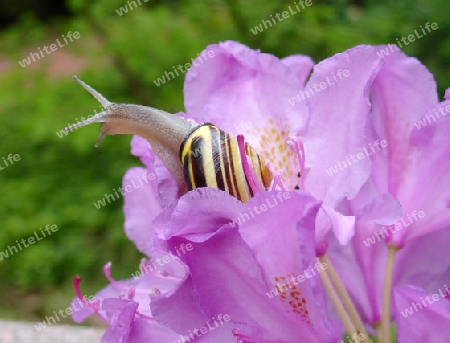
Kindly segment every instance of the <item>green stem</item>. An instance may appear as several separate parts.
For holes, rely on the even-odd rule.
[[[327,293],[331,301],[347,332],[351,337],[356,334],[356,330],[350,318],[344,308],[329,278],[327,273],[323,272],[320,272],[319,275],[325,290]]]
[[[383,343],[391,343],[391,335],[390,331],[391,323],[391,298],[393,275],[394,264],[397,248],[393,246],[388,246],[388,254],[386,264],[385,275],[384,280],[383,301],[380,336],[380,341]]]
[[[369,340],[369,337],[364,325],[347,291],[327,255],[325,254],[317,258],[328,266],[327,271],[329,277],[334,287],[342,301],[345,309],[349,315],[359,335],[361,333],[364,335],[365,339]]]

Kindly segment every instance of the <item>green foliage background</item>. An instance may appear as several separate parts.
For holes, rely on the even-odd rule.
[[[404,47],[405,53],[418,57],[433,73],[438,83],[441,97],[450,83],[450,69],[445,63],[450,60],[448,5],[447,0],[415,1],[313,1],[313,5],[256,35],[249,30],[272,14],[286,10],[294,1],[271,0],[149,1],[121,16],[115,11],[127,3],[122,0],[102,0],[92,3],[86,0],[68,0],[65,4],[67,15],[41,20],[27,1],[16,1],[14,8],[1,9],[19,13],[18,19],[0,32],[0,60],[8,65],[0,74],[0,162],[11,153],[21,155],[20,161],[0,172],[0,213],[2,220],[0,232],[0,252],[48,224],[57,224],[59,231],[0,262],[0,317],[21,320],[42,320],[45,316],[68,306],[73,295],[72,280],[74,275],[81,274],[83,294],[90,295],[106,284],[100,268],[107,262],[113,261],[113,276],[126,279],[136,269],[141,256],[123,232],[122,198],[98,210],[93,204],[121,184],[121,178],[129,167],[139,165],[139,161],[128,153],[130,136],[105,137],[98,149],[93,147],[99,133],[99,126],[92,125],[60,138],[55,134],[68,124],[99,110],[97,102],[68,76],[52,77],[46,70],[49,57],[41,58],[38,69],[32,66],[23,68],[17,63],[39,47],[50,44],[69,31],[78,31],[82,37],[63,48],[65,52],[85,59],[85,64],[79,72],[79,76],[111,101],[145,104],[173,112],[183,111],[183,75],[158,87],[152,82],[174,66],[189,62],[209,44],[227,40],[235,40],[280,57],[298,53],[310,55],[316,62],[359,44],[386,44],[413,33],[427,22],[438,22],[439,29]]]

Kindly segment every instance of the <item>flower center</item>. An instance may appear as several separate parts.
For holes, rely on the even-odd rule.
[[[307,171],[305,164],[305,153],[302,141],[299,137],[292,138],[290,126],[282,121],[276,124],[270,117],[266,125],[254,128],[246,133],[247,137],[254,148],[265,160],[270,162],[269,168],[274,176],[280,173],[280,180],[275,180],[283,191],[285,189],[289,190],[300,189],[305,190],[304,185],[304,181]]]

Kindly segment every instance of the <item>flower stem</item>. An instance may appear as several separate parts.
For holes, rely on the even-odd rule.
[[[390,323],[391,324],[390,316],[391,318],[391,297],[393,276],[394,262],[397,250],[397,248],[393,246],[389,245],[388,248],[388,254],[386,264],[385,275],[384,279],[383,302],[381,324],[381,328],[380,341],[383,343],[391,343]]]
[[[323,285],[332,303],[346,330],[348,335],[352,336],[356,334],[356,330],[350,318],[344,308],[331,282],[327,273],[321,272],[319,274]]]
[[[347,291],[327,255],[325,254],[319,257],[319,261],[320,261],[328,265],[327,272],[329,277],[334,287],[342,301],[345,309],[349,315],[358,333],[362,333],[364,335],[365,339],[369,340],[369,336],[351,299]]]

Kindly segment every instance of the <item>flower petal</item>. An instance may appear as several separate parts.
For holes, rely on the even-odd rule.
[[[80,323],[90,316],[95,313],[93,309],[92,308],[87,306],[83,303],[77,298],[76,297],[72,299],[72,300],[71,306],[72,318],[76,323]]]
[[[345,197],[353,198],[370,174],[370,160],[366,158],[357,160],[353,164],[348,162],[352,154],[362,153],[365,146],[365,138],[364,131],[367,116],[370,110],[368,88],[375,77],[380,67],[380,60],[375,53],[375,49],[368,46],[358,46],[343,53],[338,54],[321,62],[315,66],[314,71],[305,88],[308,92],[308,100],[311,110],[311,118],[307,134],[303,137],[306,153],[306,162],[310,169],[306,177],[306,190],[310,192],[317,198],[323,200],[324,204],[334,207]],[[337,169],[341,164],[346,166],[342,170]],[[335,173],[331,172],[331,168],[335,168]]]
[[[161,212],[161,207],[154,191],[154,187],[151,182],[142,181],[143,175],[148,175],[146,169],[137,167],[128,170],[123,179],[122,189],[126,192],[124,196],[125,232],[130,240],[134,242],[139,251],[149,256],[151,252],[150,239],[153,235],[152,220]]]
[[[413,157],[409,157],[409,163],[404,172],[405,174],[398,189],[397,196],[404,206],[404,222],[410,224],[408,229],[399,231],[393,234],[392,242],[398,246],[403,246],[407,241],[446,227],[450,227],[450,176],[448,172],[450,168],[450,101],[446,101],[427,111],[427,115],[437,116],[441,113],[448,114],[447,118],[443,117],[436,122],[412,131],[410,139],[410,148],[415,150]],[[418,217],[407,217],[419,212]]]
[[[158,195],[158,199],[162,208],[172,201],[178,198],[178,187],[177,182],[174,177],[158,156],[156,156],[147,140],[139,136],[135,135],[131,141],[131,153],[134,155],[139,157],[142,163],[146,166],[149,173],[156,175],[157,183],[157,187],[153,183],[153,192]]]
[[[139,304],[133,301],[129,301],[122,299],[111,298],[103,301],[102,305],[102,309],[106,312],[111,311],[113,312],[109,328],[106,331],[102,338],[102,343],[107,343],[128,342],[129,335],[135,316],[138,305]]]
[[[131,328],[129,335],[129,343],[139,343],[162,342],[177,342],[177,339],[179,339],[179,335],[176,334],[172,331],[167,328],[160,325],[155,322],[149,321],[142,318],[137,317],[134,322]]]
[[[191,277],[187,277],[183,282],[172,291],[157,297],[150,304],[152,313],[157,322],[162,325],[171,328],[174,332],[185,335],[194,328],[198,328],[208,321],[208,317],[200,306],[197,296],[193,290]]]
[[[154,223],[158,237],[162,239],[167,240],[174,236],[187,236],[194,241],[202,241],[209,238],[217,229],[233,220],[235,216],[241,209],[244,205],[234,197],[223,191],[212,188],[199,188],[189,192],[180,198],[178,202],[170,205],[158,216]]]
[[[395,305],[397,309],[396,313],[397,333],[398,341],[415,343],[424,342],[448,342],[450,335],[450,300],[442,296],[447,294],[447,289],[443,286],[438,290],[439,294],[426,294],[426,292],[419,288],[411,286],[404,286],[394,290]]]
[[[264,192],[256,195],[250,202],[252,209],[260,209],[267,204],[269,209],[243,224],[239,230],[243,239],[254,252],[258,252],[255,256],[264,276],[265,282],[270,287],[277,287],[282,294],[280,300],[293,307],[293,313],[297,314],[302,313],[302,309],[306,307],[306,322],[311,322],[323,341],[330,342],[338,335],[338,325],[327,318],[318,304],[323,296],[323,291],[316,288],[320,283],[317,273],[324,272],[316,261],[314,237],[315,218],[320,206],[320,202],[302,192]],[[302,299],[303,304],[297,302],[296,291]],[[289,285],[289,290],[284,289],[280,284]]]
[[[185,106],[189,116],[198,120],[212,122],[224,131],[234,136],[244,134],[246,140],[267,162],[271,162],[275,169],[282,172],[284,185],[288,189],[294,189],[298,182],[298,170],[296,157],[291,148],[287,145],[287,141],[305,131],[309,115],[306,101],[294,107],[288,101],[302,90],[304,85],[300,75],[305,74],[310,65],[300,67],[298,61],[290,60],[284,63],[272,55],[262,53],[252,50],[245,46],[234,42],[225,42],[218,45],[210,45],[207,50],[214,51],[215,57],[208,61],[190,69],[187,75],[185,85]],[[287,65],[291,63],[296,67],[292,69]],[[242,120],[244,114],[245,121]]]
[[[371,325],[380,320],[382,292],[387,249],[382,234],[376,234],[384,229],[380,224],[389,225],[395,223],[401,215],[401,208],[398,202],[389,193],[375,197],[357,211],[355,234],[349,245],[343,246],[337,243],[334,239],[330,237],[330,244],[327,253],[345,286],[355,303],[365,322]]]
[[[307,79],[311,72],[314,65],[314,61],[308,56],[303,55],[299,54],[294,54],[296,55],[291,55],[282,59],[281,58],[282,63],[288,66],[295,74],[298,78],[302,84],[305,84]]]
[[[388,143],[387,148],[373,155],[372,159],[376,165],[377,174],[373,176],[380,192],[388,192],[395,196],[404,176],[408,165],[411,161],[411,156],[415,149],[409,145],[409,137],[415,122],[421,118],[429,108],[433,107],[438,104],[436,84],[430,72],[417,59],[407,56],[397,49],[385,57],[383,66],[372,85],[371,92],[372,111],[369,132],[374,132],[374,139],[385,139]],[[378,52],[384,48],[379,46]]]
[[[398,251],[396,258],[395,280],[397,285],[412,284],[420,287],[424,289],[428,292],[433,292],[450,280],[450,249],[448,249],[448,243],[450,240],[450,231],[448,227],[435,231],[426,235],[409,241],[407,245]]]
[[[277,339],[295,343],[300,336],[306,342],[318,342],[322,336],[331,342],[337,335],[336,325],[329,326],[323,317],[323,312],[316,304],[315,291],[308,281],[290,291],[285,291],[292,299],[291,303],[273,295],[270,289],[276,286],[276,277],[280,276],[280,280],[288,276],[303,275],[305,269],[310,268],[310,274],[303,276],[303,280],[311,278],[315,260],[313,231],[314,217],[319,204],[311,197],[299,192],[286,192],[287,198],[280,192],[263,192],[258,194],[247,203],[239,208],[242,212],[235,212],[236,217],[241,216],[241,222],[237,225],[226,225],[218,219],[206,222],[202,219],[197,223],[198,214],[193,214],[190,221],[183,224],[191,229],[178,228],[182,221],[170,223],[177,228],[176,234],[164,235],[165,239],[170,239],[169,245],[178,246],[188,238],[194,249],[181,257],[189,267],[192,281],[186,280],[184,285],[173,296],[155,299],[152,303],[152,310],[158,320],[163,324],[172,327],[177,333],[190,327],[182,327],[171,312],[180,310],[177,298],[198,299],[200,307],[208,319],[224,313],[228,314],[235,325],[245,323],[249,326],[244,329],[246,335],[268,339]],[[302,261],[301,244],[309,246],[309,259]],[[310,240],[301,242],[297,230],[308,231]],[[301,301],[298,294],[302,294],[306,302],[292,305],[292,300]],[[197,317],[201,314],[196,304],[192,304]],[[314,320],[315,331],[311,325],[310,320]],[[203,234],[201,240],[194,234]],[[191,201],[191,207],[195,212],[197,206],[193,206]],[[177,207],[172,212],[178,214]],[[267,240],[275,243],[267,245]],[[236,226],[240,229],[241,235],[237,231]],[[153,307],[158,305],[159,311]]]

